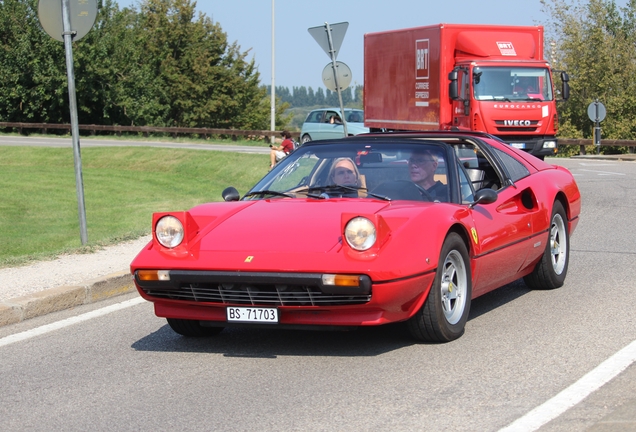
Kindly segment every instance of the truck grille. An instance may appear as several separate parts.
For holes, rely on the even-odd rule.
[[[321,292],[319,288],[311,286],[290,284],[286,285],[275,284],[207,283],[197,283],[195,284],[184,284],[178,287],[160,288],[142,287],[143,291],[149,296],[160,298],[222,304],[236,304],[258,306],[328,306],[364,304],[371,300],[371,294],[342,295],[338,294],[328,294]]]
[[[522,124],[514,125],[516,124],[510,124],[509,121],[503,120],[495,120],[496,127],[499,132],[536,132],[538,128],[539,121],[535,120],[529,121]]]

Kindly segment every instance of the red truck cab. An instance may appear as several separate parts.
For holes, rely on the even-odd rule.
[[[556,106],[557,100],[551,65],[543,59],[543,26],[505,26],[441,24],[432,26],[365,34],[365,80],[364,91],[365,125],[374,130],[420,130],[453,129],[487,132],[540,158],[557,153],[556,136],[558,121]],[[561,98],[566,99],[569,93],[567,74],[562,73]]]

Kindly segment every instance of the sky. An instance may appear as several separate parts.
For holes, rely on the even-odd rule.
[[[322,81],[322,70],[332,60],[309,33],[308,28],[347,22],[349,24],[336,60],[345,63],[352,71],[352,86],[363,83],[363,39],[365,33],[445,23],[472,24],[545,25],[548,17],[542,12],[541,0],[331,0],[312,1],[300,0],[197,0],[197,10],[221,25],[230,42],[236,41],[243,52],[249,49],[248,58],[254,58],[263,85],[272,85],[272,3],[274,7],[275,48],[274,53],[274,86],[295,87],[325,87]],[[135,6],[141,0],[117,0],[120,7]]]

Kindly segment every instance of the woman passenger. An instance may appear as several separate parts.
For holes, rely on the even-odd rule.
[[[336,159],[331,168],[329,175],[329,184],[342,185],[357,187],[361,187],[360,180],[360,174],[355,164],[352,159],[345,157]]]

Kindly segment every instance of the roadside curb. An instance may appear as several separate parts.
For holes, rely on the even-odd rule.
[[[5,301],[0,301],[0,327],[16,323],[36,317],[82,305],[88,304],[135,291],[135,287],[129,270],[125,270],[89,280],[84,285],[62,286],[45,290]]]

